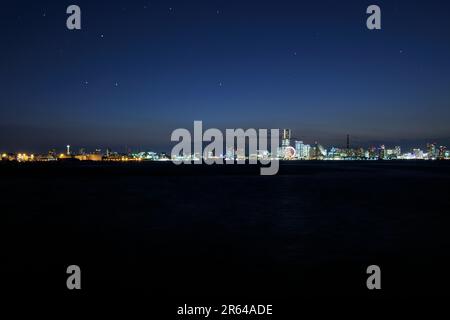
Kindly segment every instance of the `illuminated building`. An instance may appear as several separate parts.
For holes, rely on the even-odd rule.
[[[311,157],[311,148],[309,144],[304,144],[303,146],[302,159],[309,160]]]
[[[450,150],[446,150],[444,154],[444,158],[447,160],[450,159]]]
[[[313,160],[321,160],[325,158],[327,154],[327,151],[316,141],[314,146],[312,149],[312,156],[311,156]]]
[[[445,153],[446,155],[447,148],[444,146],[440,146],[439,149],[438,155],[438,159],[442,160],[446,158]]]
[[[392,160],[392,159],[396,159],[397,157],[396,150],[394,149],[386,149],[385,152],[385,159]]]
[[[248,155],[248,159],[251,160],[256,161],[254,160],[258,160],[258,150],[256,153],[252,153]]]
[[[283,129],[282,132],[282,147],[289,147],[290,145],[291,134],[291,130],[289,129]]]
[[[303,141],[295,141],[295,147],[297,159],[302,159],[303,157]]]
[[[326,157],[327,155],[327,151],[322,145],[318,144],[317,146],[320,158],[322,159]]]
[[[238,160],[242,161],[246,159],[245,150],[243,149],[237,149],[236,156],[236,160]]]
[[[102,161],[103,159],[102,155],[98,154],[85,154],[81,155],[76,155],[75,158],[81,161]]]
[[[49,154],[43,155],[37,155],[36,157],[36,161],[41,162],[43,162],[56,161],[58,157],[53,154],[47,153]]]
[[[381,145],[378,151],[378,158],[381,159],[386,159],[386,152],[385,145]]]
[[[365,150],[362,148],[358,148],[357,150],[356,148],[355,154],[357,158],[366,158],[365,155]]]
[[[330,150],[327,155],[327,159],[332,160],[340,160],[340,152],[338,148],[332,147],[331,146]]]
[[[372,146],[373,147],[370,147],[368,151],[368,155],[370,159],[374,159],[378,158],[378,155],[376,147]]]
[[[430,159],[436,159],[437,154],[436,153],[436,143],[428,143],[427,146],[427,158]]]
[[[153,161],[161,159],[160,158],[160,157],[156,152],[152,152],[151,151],[147,152],[141,152],[134,155],[132,156],[135,158],[139,158],[145,160],[149,160]],[[107,154],[111,155],[113,153],[109,152]]]
[[[278,147],[277,151],[276,158],[281,159],[284,157],[284,149],[286,148],[279,146],[281,147]]]
[[[25,162],[32,161],[34,158],[34,156],[32,157],[28,155],[25,153],[19,153],[16,158],[17,161],[20,162]]]
[[[401,155],[401,147],[399,146],[395,146],[394,151],[395,149],[394,153],[396,157],[400,157]]]
[[[235,152],[233,147],[228,147],[226,153],[226,160],[235,160]]]
[[[424,157],[423,151],[419,149],[413,149],[413,154],[415,159],[423,159]]]
[[[291,142],[290,143],[291,135],[291,130],[289,129],[284,129],[282,130],[281,139],[281,145],[282,146],[278,147],[277,154],[277,158],[282,159],[286,158],[285,157],[285,152],[286,148],[290,146]]]

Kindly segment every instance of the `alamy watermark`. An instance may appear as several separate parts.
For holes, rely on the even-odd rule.
[[[371,265],[367,267],[366,273],[370,275],[367,279],[366,284],[367,288],[370,290],[380,290],[381,288],[381,270],[379,266],[377,265]]]
[[[77,5],[74,4],[67,7],[66,13],[71,15],[66,19],[66,27],[70,30],[81,30],[81,8]],[[369,30],[381,30],[381,8],[377,5],[371,5],[366,8],[366,13],[371,15],[367,18],[366,25]]]
[[[66,273],[70,276],[67,278],[66,285],[69,290],[75,290],[73,289],[80,290],[81,288],[81,270],[79,266],[77,265],[71,265],[67,267]]]
[[[371,5],[367,8],[366,13],[371,15],[367,18],[366,25],[369,30],[380,30],[381,28],[381,10],[379,6],[377,5]]]
[[[261,175],[276,175],[279,169],[279,159],[273,154],[278,150],[280,145],[279,138],[279,129],[246,129],[225,129],[225,145],[224,142],[224,135],[221,130],[214,128],[210,128],[203,132],[203,125],[202,121],[194,121],[194,131],[192,136],[189,130],[182,128],[174,130],[171,135],[171,141],[180,142],[174,146],[171,152],[171,159],[175,164],[179,164],[183,163],[188,164],[200,164],[204,163],[209,165],[214,164],[244,164],[248,162],[250,164],[261,164],[266,166],[260,169]],[[209,143],[204,147],[204,142]]]
[[[80,30],[81,28],[81,10],[79,6],[77,5],[71,5],[67,7],[66,12],[66,13],[71,15],[66,19],[66,27],[70,30]]]

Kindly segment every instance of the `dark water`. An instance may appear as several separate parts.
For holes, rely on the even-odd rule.
[[[105,293],[128,294],[138,292],[160,297],[248,297],[270,299],[284,297],[324,295],[364,295],[373,294],[392,296],[445,294],[448,286],[449,252],[450,162],[290,162],[282,165],[278,176],[258,176],[258,168],[246,166],[209,167],[203,166],[175,166],[169,163],[119,164],[36,164],[32,165],[0,164],[1,208],[5,239],[2,262],[7,288],[24,292],[66,293],[66,267],[76,263],[82,268],[82,292],[93,295]],[[373,264],[380,265],[382,273],[382,290],[376,293],[366,289],[366,267]]]

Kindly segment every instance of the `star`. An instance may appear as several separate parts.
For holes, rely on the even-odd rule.
[[[119,86],[118,82],[115,82],[114,86],[117,87]]]
[[[101,34],[100,37],[103,38],[104,38],[104,34]]]

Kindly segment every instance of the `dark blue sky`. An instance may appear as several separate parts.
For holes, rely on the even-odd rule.
[[[0,17],[0,149],[14,151],[41,151],[70,144],[79,147],[111,147],[122,152],[127,147],[170,151],[170,132],[179,127],[192,128],[193,120],[203,120],[206,127],[233,128],[291,128],[295,137],[311,143],[317,140],[327,146],[345,144],[345,134],[350,133],[353,144],[365,146],[375,143],[398,144],[407,147],[430,140],[443,144],[450,144],[450,3],[446,1],[341,1],[259,0],[107,1],[2,1]],[[66,7],[77,3],[82,9],[82,31],[69,31],[66,27]],[[366,27],[366,7],[377,3],[382,9],[382,31],[369,31]]]

